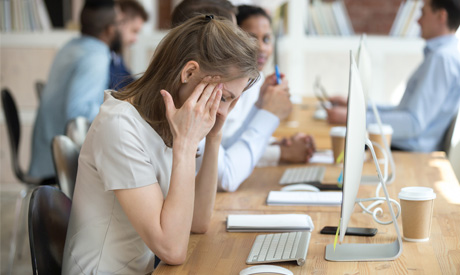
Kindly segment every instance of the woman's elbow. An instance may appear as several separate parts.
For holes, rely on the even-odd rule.
[[[167,264],[172,265],[180,265],[184,263],[186,259],[186,249],[177,249],[177,250],[166,252],[168,253],[164,253],[164,255],[157,255],[161,260]]]
[[[192,233],[197,234],[204,234],[208,231],[209,227],[209,223],[206,223],[208,224],[204,224],[199,226],[192,226],[191,231]]]

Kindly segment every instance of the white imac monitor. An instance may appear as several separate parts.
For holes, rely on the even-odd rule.
[[[345,143],[343,179],[343,193],[341,208],[339,242],[334,250],[334,244],[327,245],[325,256],[326,260],[335,261],[376,261],[393,260],[399,257],[402,251],[402,241],[395,217],[388,194],[372,145],[366,136],[366,108],[364,95],[358,70],[352,54],[350,52],[350,69],[347,120],[347,127]],[[346,230],[351,216],[353,212],[361,179],[364,157],[364,150],[366,144],[371,151],[383,188],[397,234],[397,239],[393,243],[381,244],[373,244],[365,243],[361,244],[343,243]]]
[[[395,178],[395,165],[394,161],[389,144],[383,134],[383,128],[379,113],[375,104],[370,95],[370,90],[372,86],[372,63],[369,51],[367,45],[366,35],[364,33],[361,37],[356,57],[357,66],[359,70],[359,73],[362,85],[363,92],[365,96],[366,106],[369,104],[372,106],[372,110],[376,119],[381,134],[384,145],[382,149],[385,150],[386,155],[388,159],[385,162],[385,166],[384,179],[387,184],[392,183]],[[362,176],[362,183],[379,183],[379,179],[374,176]],[[389,176],[387,167],[389,161],[391,169],[391,173]]]

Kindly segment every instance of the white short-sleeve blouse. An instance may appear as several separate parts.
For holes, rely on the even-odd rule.
[[[63,267],[63,274],[146,274],[152,272],[154,268],[154,254],[146,245],[130,223],[112,190],[138,188],[153,184],[159,184],[165,198],[168,192],[172,165],[172,150],[166,146],[161,138],[156,132],[140,115],[130,103],[113,98],[110,91],[106,91],[100,111],[90,128],[80,153],[77,179],[73,198],[71,215],[69,224],[64,252]]]

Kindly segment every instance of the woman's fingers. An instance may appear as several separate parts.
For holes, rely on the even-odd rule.
[[[161,90],[160,92],[163,97],[166,108],[166,113],[168,117],[170,117],[175,113],[176,109],[171,95],[165,90]]]
[[[208,102],[210,98],[217,86],[217,83],[208,83],[208,84],[202,92],[201,96],[198,100],[197,105],[200,105],[204,107],[207,106],[207,102]]]
[[[220,102],[220,99],[222,95],[222,90],[221,88],[214,92],[214,94],[215,96],[210,109],[210,115],[212,118],[216,117]],[[221,83],[219,86],[222,85]]]
[[[207,76],[202,79],[202,80],[195,88],[194,90],[187,100],[188,101],[197,102],[199,99],[204,90],[211,80],[212,78],[211,76]]]

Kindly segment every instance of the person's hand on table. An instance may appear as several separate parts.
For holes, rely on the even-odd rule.
[[[329,102],[334,106],[338,106],[347,107],[347,98],[346,98],[342,96],[333,96],[328,98]]]
[[[313,137],[309,135],[302,133],[298,133],[288,138],[285,138],[278,143],[279,147],[280,145],[281,153],[280,162],[293,163],[308,163],[309,159],[313,156],[313,154],[316,150],[316,148]]]
[[[346,124],[347,116],[347,108],[345,107],[340,106],[336,106],[328,109],[326,109],[327,113],[327,119],[330,124]]]

